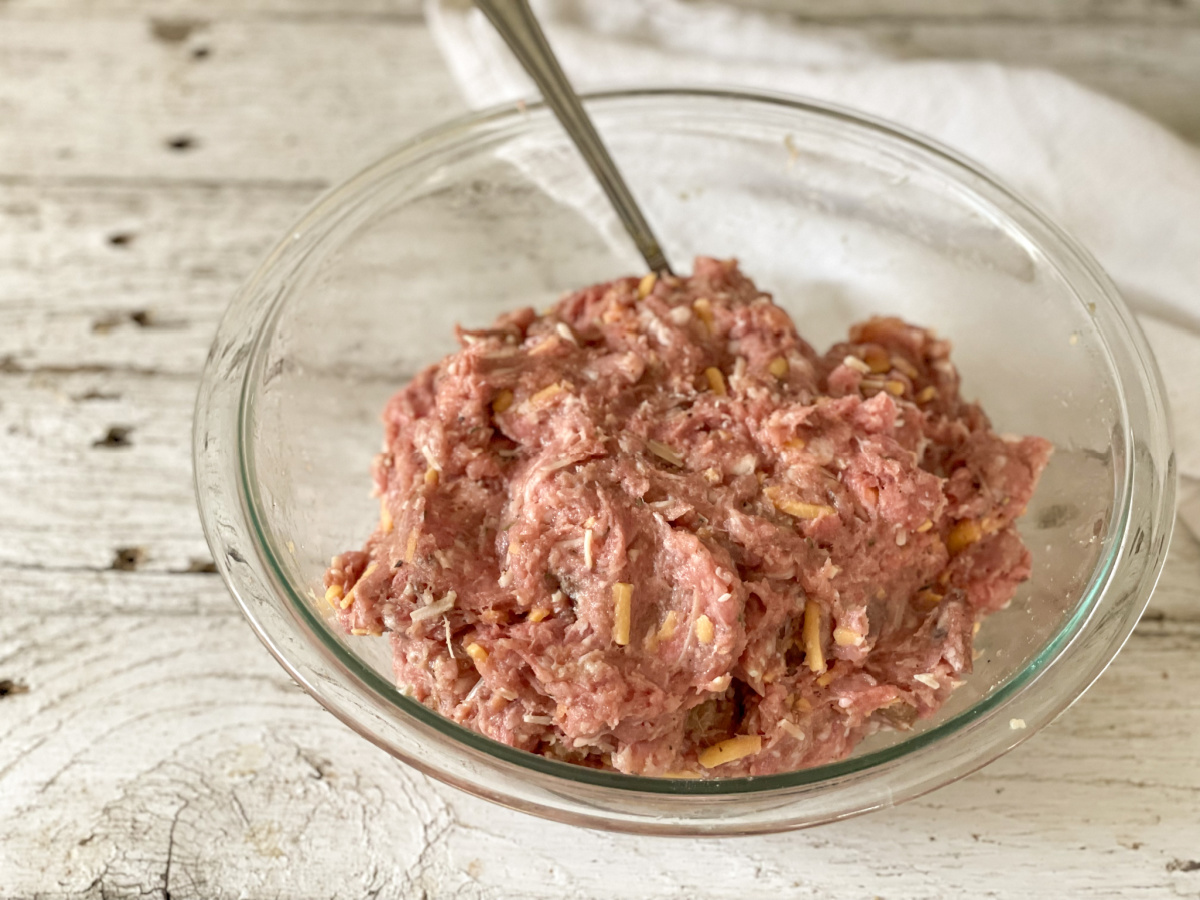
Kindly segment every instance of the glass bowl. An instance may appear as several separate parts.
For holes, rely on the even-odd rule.
[[[547,305],[563,292],[644,269],[564,134],[544,106],[520,104],[474,115],[417,138],[322,199],[274,249],[227,310],[207,363],[197,404],[193,446],[199,508],[216,564],[255,631],[290,674],[334,715],[392,755],[445,782],[511,807],[567,822],[647,833],[750,833],[811,825],[894,804],[960,778],[1025,740],[1077,699],[1113,658],[1143,611],[1161,568],[1173,520],[1174,466],[1161,382],[1143,336],[1108,278],[1079,246],[987,174],[943,149],[884,123],[818,103],[733,92],[648,90],[594,95],[586,103],[678,269],[688,269],[694,254],[739,258],[743,269],[793,315],[802,334],[821,350],[870,313],[897,314],[952,339],[966,397],[980,399],[999,431],[1046,436],[1057,448],[1020,528],[1033,556],[1033,573],[1008,608],[984,622],[975,671],[937,716],[908,732],[878,731],[843,762],[771,777],[684,782],[585,769],[509,748],[459,727],[403,695],[395,686],[386,641],[342,635],[321,600],[321,575],[332,554],[362,545],[378,517],[368,472],[382,433],[378,417],[387,398],[422,367],[454,349],[453,324],[481,326],[511,307]]]

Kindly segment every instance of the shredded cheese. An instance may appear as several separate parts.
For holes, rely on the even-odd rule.
[[[702,767],[708,769],[739,760],[745,757],[759,753],[762,748],[762,738],[758,735],[739,735],[722,741],[703,750],[699,755],[697,760]]]
[[[979,540],[983,535],[982,529],[979,523],[972,519],[964,519],[956,524],[948,534],[946,544],[948,550],[952,555],[956,555]]]
[[[657,633],[657,635],[660,641],[668,640],[674,636],[677,627],[678,617],[676,610],[670,610],[666,615]]]
[[[492,409],[494,414],[501,414],[511,407],[513,402],[514,396],[511,390],[505,389],[500,391],[492,402]]]
[[[816,519],[826,515],[831,515],[837,513],[833,507],[825,505],[808,503],[792,499],[784,495],[783,490],[780,486],[771,486],[764,489],[764,494],[778,510],[795,518],[806,519]]]
[[[880,347],[869,347],[862,353],[862,359],[867,365],[871,373],[876,374],[880,374],[887,373],[892,367],[892,362],[888,353]]]
[[[707,367],[704,373],[713,394],[723,397],[727,395],[727,391],[724,376],[720,369],[715,367]]]
[[[613,639],[616,644],[623,646],[628,645],[630,637],[632,585],[618,582],[613,584],[612,591],[614,610]]]
[[[530,397],[528,401],[530,405],[537,406],[543,404],[565,390],[561,383],[554,383],[536,392]]]
[[[470,642],[465,649],[469,657],[477,663],[483,663],[488,659],[489,655],[485,648],[475,642]]]
[[[861,644],[863,640],[863,635],[852,629],[844,627],[839,627],[834,629],[833,636],[835,643],[839,646],[857,646]]]
[[[802,633],[807,664],[811,672],[819,674],[826,672],[826,664],[821,643],[821,610],[819,604],[812,600],[807,600],[805,606]]]
[[[647,297],[653,290],[656,284],[658,277],[656,273],[652,272],[642,278],[638,286],[638,295],[641,300]]]

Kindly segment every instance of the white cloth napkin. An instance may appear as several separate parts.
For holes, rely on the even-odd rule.
[[[808,30],[780,17],[720,6],[663,0],[533,0],[536,11],[570,78],[580,90],[642,85],[707,85],[747,87],[794,93],[858,109],[928,135],[983,164],[1024,195],[1087,246],[1114,279],[1138,315],[1162,369],[1173,414],[1181,482],[1179,514],[1194,534],[1200,536],[1200,150],[1130,108],[1051,72],[979,62],[899,61],[882,57],[851,31]],[[427,0],[426,13],[435,39],[469,104],[480,107],[537,95],[534,87],[483,16],[462,0]]]

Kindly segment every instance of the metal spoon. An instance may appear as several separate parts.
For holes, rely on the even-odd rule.
[[[559,64],[527,0],[475,0],[476,5],[488,18],[526,71],[536,83],[546,103],[554,113],[597,179],[651,271],[671,274],[671,269],[654,234]]]

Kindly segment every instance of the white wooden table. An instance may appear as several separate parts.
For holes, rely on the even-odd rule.
[[[40,897],[742,898],[752,889],[772,897],[1200,897],[1200,542],[1181,529],[1150,611],[1118,661],[1077,706],[1019,750],[962,782],[897,809],[807,832],[739,840],[645,840],[559,827],[485,804],[415,774],[349,732],[293,685],[251,634],[212,569],[193,506],[189,456],[190,416],[199,370],[222,307],[265,250],[320,190],[462,106],[422,24],[415,0],[0,0],[0,900]],[[823,27],[861,30],[894,53],[989,56],[1056,67],[1136,104],[1193,140],[1200,139],[1200,0],[811,0],[803,10]],[[758,0],[759,5],[796,8],[796,0]]]

